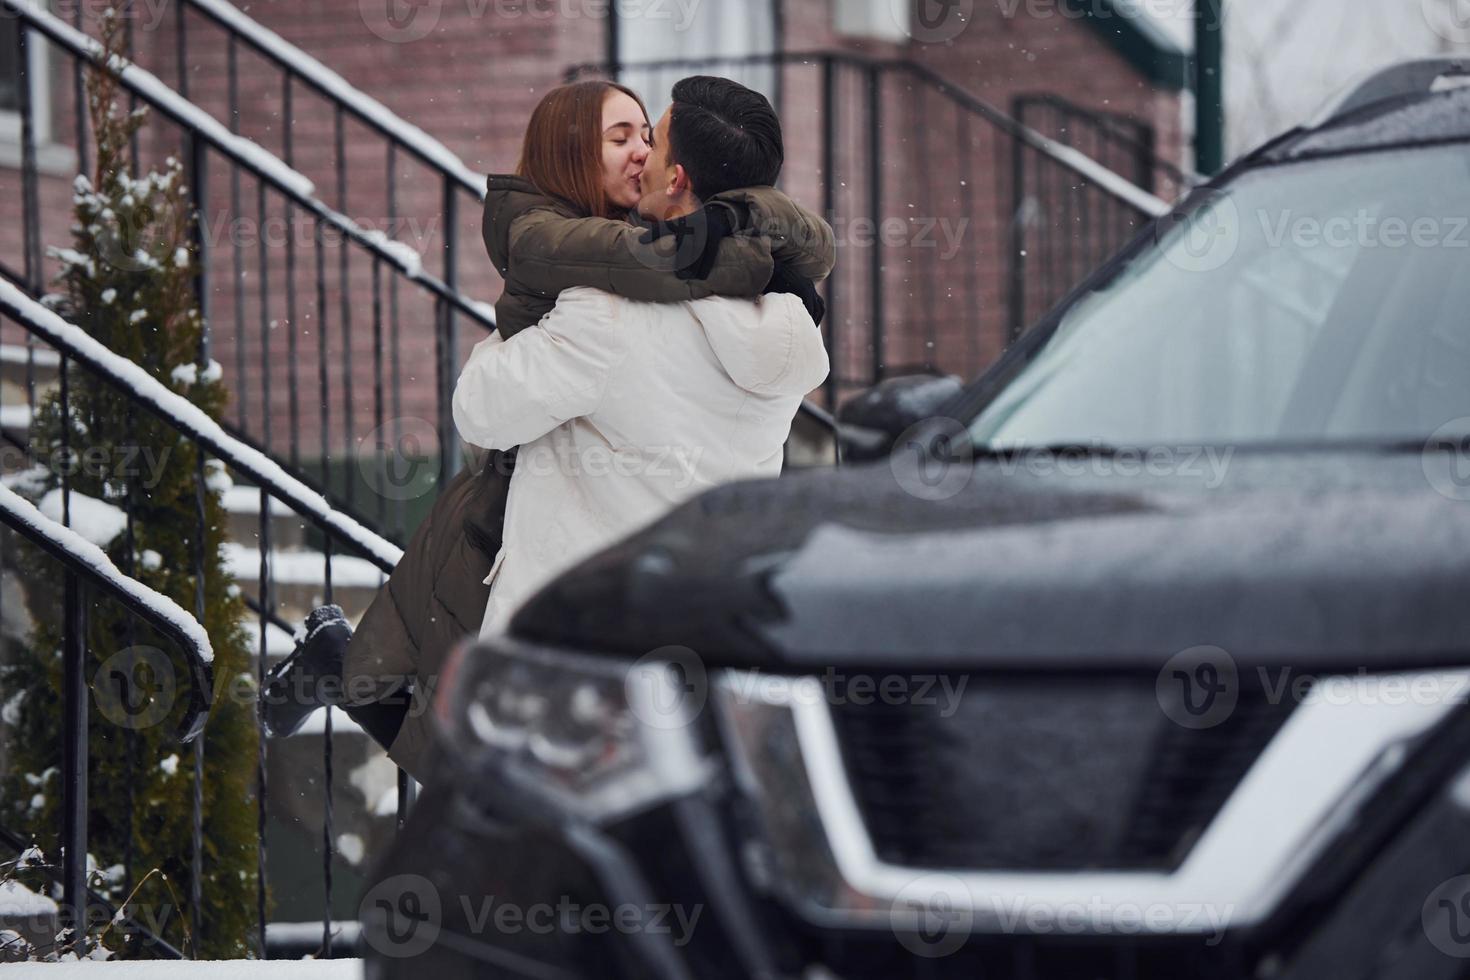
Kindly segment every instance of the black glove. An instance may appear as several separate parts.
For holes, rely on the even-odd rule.
[[[814,323],[820,326],[825,316],[826,307],[812,280],[797,274],[788,263],[777,261],[772,277],[762,294],[785,293],[797,296],[806,308]]]
[[[653,221],[647,227],[641,240],[646,245],[669,236],[674,236],[673,272],[681,279],[706,279],[712,270],[722,241],[735,230],[736,216],[728,204],[711,203],[688,215],[668,221]]]

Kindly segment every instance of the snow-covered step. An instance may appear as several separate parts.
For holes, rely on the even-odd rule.
[[[288,622],[303,621],[308,612],[325,601],[325,561],[322,553],[308,550],[273,549],[270,558],[273,594],[278,614]],[[332,556],[331,569],[334,602],[342,606],[349,620],[356,623],[386,577],[373,563],[357,556],[337,554]],[[226,570],[247,594],[256,595],[260,569],[260,553],[257,545],[226,542],[223,549]]]
[[[0,344],[0,401],[8,407],[18,405],[23,407],[27,400],[27,347],[22,344]],[[49,348],[37,347],[30,350],[33,357],[31,375],[38,399],[57,384],[59,376],[60,356]]]
[[[291,633],[267,621],[265,634],[267,661],[272,664],[291,653],[295,646],[295,638]],[[247,647],[253,658],[260,650],[261,625],[259,617],[252,612],[243,625],[248,638]]]
[[[324,585],[327,564],[321,552],[272,549],[268,560],[273,582],[277,585]],[[334,591],[343,588],[376,590],[387,577],[372,562],[354,555],[334,554],[330,563]],[[258,581],[260,566],[259,548],[228,541],[223,548],[227,571],[240,581]]]
[[[59,375],[60,355],[48,347],[38,346],[29,349],[25,344],[0,344],[0,376],[8,380],[16,379],[23,383],[26,376],[26,365],[31,364],[35,379],[54,380]]]
[[[0,404],[0,429],[6,435],[16,439],[24,444],[28,437],[29,430],[33,415],[32,407],[21,401]]]
[[[227,516],[227,535],[232,541],[254,547],[259,541],[261,498],[259,488],[243,485],[233,485],[222,493],[222,504]],[[307,537],[307,521],[279,499],[271,498],[269,508],[271,542],[274,548],[300,548],[305,546]]]

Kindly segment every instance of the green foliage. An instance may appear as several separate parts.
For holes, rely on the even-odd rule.
[[[202,493],[197,449],[146,409],[135,408],[111,385],[76,367],[71,367],[69,416],[64,418],[59,391],[40,402],[30,435],[33,455],[48,465],[32,486],[40,496],[57,488],[66,470],[72,492],[121,508],[130,501],[135,523],[105,546],[115,565],[195,614],[202,597],[203,622],[213,644],[215,700],[203,738],[203,873],[200,935],[189,936],[195,746],[178,744],[175,727],[188,699],[191,674],[180,650],[109,598],[89,594],[87,675],[96,695],[90,699],[89,847],[101,870],[124,864],[128,871],[95,877],[94,885],[118,903],[140,882],[129,908],[163,923],[166,939],[198,957],[245,957],[255,931],[257,834],[253,799],[257,748],[250,660],[242,625],[246,611],[221,559],[225,522],[219,491],[224,475],[216,460],[205,463]],[[192,290],[196,258],[188,246],[191,219],[179,164],[171,157],[165,172],[130,177],[127,145],[144,116],[122,111],[116,83],[104,72],[92,70],[87,83],[97,145],[96,175],[77,178],[72,248],[63,251],[58,312],[216,417],[228,399],[214,372],[196,369],[203,323]],[[35,549],[21,548],[17,562],[35,629],[25,652],[0,677],[0,700],[10,705],[9,773],[0,789],[0,825],[31,835],[47,855],[60,854],[61,643],[63,568]],[[119,673],[134,683],[130,714],[102,709]],[[168,659],[169,669],[157,672],[119,652],[152,647]],[[104,17],[104,44],[116,52],[118,19]],[[126,954],[137,949],[112,930],[105,944]],[[202,546],[203,590],[195,573]]]

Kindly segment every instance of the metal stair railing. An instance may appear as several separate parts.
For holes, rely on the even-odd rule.
[[[262,453],[230,436],[218,423],[136,365],[116,355],[84,331],[38,303],[21,286],[0,279],[0,321],[8,319],[60,359],[60,392],[64,412],[73,370],[85,370],[89,382],[106,385],[123,397],[129,406],[128,425],[135,433],[139,414],[163,422],[200,451],[197,479],[199,498],[197,540],[203,540],[206,455],[252,481],[260,490],[258,543],[259,569],[253,606],[258,617],[260,644],[257,659],[257,685],[265,688],[267,629],[280,623],[272,600],[275,577],[270,521],[273,501],[282,503],[322,535],[322,580],[326,602],[333,602],[333,557],[340,552],[357,553],[386,576],[403,556],[399,548],[350,517],[332,508],[330,503]],[[331,955],[332,862],[336,849],[333,825],[331,770],[333,754],[332,709],[327,709],[323,745],[324,790],[323,849],[323,955]],[[267,819],[266,742],[262,731],[261,754],[257,764],[259,841],[259,953],[265,953],[265,824]],[[133,514],[137,489],[131,477],[120,504],[127,518],[127,554],[132,556]],[[398,826],[412,801],[413,786],[405,773],[398,772]],[[202,608],[203,549],[196,556],[195,579]],[[196,774],[202,770],[202,741],[196,740]],[[100,552],[91,556],[100,562],[107,561]]]
[[[178,725],[177,739],[195,745],[195,814],[191,856],[191,880],[198,883],[203,875],[199,784],[202,762],[202,734],[213,697],[212,646],[200,623],[171,600],[120,571],[97,545],[85,540],[67,526],[72,495],[63,472],[61,523],[53,520],[7,486],[0,485],[0,522],[64,568],[62,610],[62,758],[60,767],[62,808],[62,922],[76,939],[89,921],[89,906],[102,901],[87,886],[89,737],[88,612],[95,595],[117,603],[130,613],[129,627],[138,618],[171,641],[187,662],[188,698]],[[130,672],[94,679],[98,683],[118,680],[120,705],[130,709]],[[179,955],[164,942],[160,948],[164,955]],[[3,549],[0,549],[0,578],[4,573]],[[67,448],[67,426],[63,426],[63,449]],[[124,738],[133,731],[124,727]]]
[[[494,310],[456,288],[453,255],[447,256],[444,279],[425,270],[417,253],[325,204],[311,181],[267,150],[233,132],[144,69],[129,63],[100,66],[100,43],[49,12],[37,0],[0,0],[0,10],[19,19],[25,280],[35,291],[41,289],[41,221],[35,153],[36,135],[24,51],[41,37],[74,64],[73,85],[80,85],[81,66],[110,72],[133,100],[148,106],[180,135],[192,209],[201,220],[211,213],[211,167],[228,168],[236,221],[253,221],[258,242],[213,241],[202,220],[194,233],[202,271],[195,288],[207,323],[206,349],[227,336],[234,345],[233,376],[229,378],[236,416],[231,429],[285,460],[298,479],[306,475],[310,454],[319,451],[315,479],[340,510],[362,514],[403,541],[408,527],[403,499],[381,492],[363,508],[354,472],[380,475],[422,418],[433,434],[441,482],[458,471],[461,461],[449,400],[458,365],[460,319],[493,330]],[[353,352],[372,358],[371,397],[360,398],[354,388]],[[465,175],[445,170],[446,209],[464,188]],[[243,177],[255,181],[255,207],[240,209],[236,186]],[[227,302],[234,315],[235,332],[223,334],[213,308]],[[285,250],[268,247],[273,221],[286,225]],[[81,160],[86,158],[87,126],[79,117],[75,138]],[[310,246],[315,268],[303,275],[297,252]],[[285,343],[272,349],[273,326],[286,324]],[[310,227],[310,242],[297,242],[296,220]],[[335,277],[329,275],[326,251],[337,248]],[[245,351],[252,346],[253,378],[246,375]],[[416,335],[402,329],[403,321],[422,325]],[[244,327],[247,306],[259,328]],[[423,342],[431,329],[433,336],[431,359]],[[236,274],[219,276],[225,258]],[[244,288],[253,275],[257,289]]]

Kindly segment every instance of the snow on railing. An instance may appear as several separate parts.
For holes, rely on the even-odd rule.
[[[324,496],[309,488],[264,454],[229,435],[215,420],[131,361],[116,354],[78,327],[31,299],[16,286],[0,278],[0,309],[74,360],[105,377],[169,421],[177,429],[207,448],[210,453],[260,486],[298,513],[339,537],[371,559],[385,572],[391,571],[402,558],[402,550],[353,519],[332,508]]]
[[[175,92],[149,71],[116,57],[110,67],[125,85],[186,126],[199,132],[233,159],[302,197],[311,197],[315,189],[310,180],[249,139],[232,133],[210,115]],[[100,63],[104,53],[102,44],[54,15],[36,0],[0,0],[0,6],[15,10],[21,18],[59,44],[96,63]]]
[[[262,146],[244,137],[235,135],[204,111],[175,92],[153,74],[115,55],[108,67],[124,86],[192,132],[198,133],[211,146],[293,199],[294,203],[317,216],[362,247],[491,329],[495,326],[493,316],[487,317],[487,305],[470,299],[422,269],[418,254],[408,247],[389,247],[381,233],[365,230],[347,216],[331,208],[314,196],[314,183]],[[66,23],[33,0],[0,0],[0,9],[14,10],[21,20],[77,56],[100,65],[103,52],[101,43]]]
[[[251,18],[248,14],[225,0],[188,0],[189,4],[199,9],[301,78],[309,82],[428,162],[437,167],[484,200],[487,176],[470,169],[456,153],[420,128],[408,122],[310,55]]]
[[[174,601],[121,572],[100,547],[86,540],[75,531],[47,517],[35,506],[8,487],[0,483],[0,508],[26,537],[44,546],[53,554],[63,554],[74,560],[112,591],[126,597],[135,607],[143,609],[161,625],[166,625],[171,632],[186,640],[200,660],[206,664],[213,663],[214,655],[209,638],[203,627]]]

